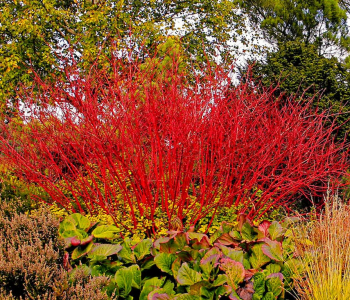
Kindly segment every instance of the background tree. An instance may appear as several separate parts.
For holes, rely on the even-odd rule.
[[[74,48],[75,59],[88,65],[98,56],[104,61],[100,51],[105,42],[104,52],[109,53],[109,40],[118,40],[115,50],[133,47],[136,51],[140,51],[141,47],[146,47],[145,53],[152,53],[159,44],[163,43],[169,34],[178,36],[191,59],[202,60],[215,56],[217,52],[217,47],[224,44],[228,39],[234,40],[239,39],[244,22],[243,17],[236,11],[237,5],[232,1],[193,0],[189,1],[153,1],[135,0],[127,1],[106,0],[102,1],[62,0],[49,0],[45,1],[33,0],[5,0],[0,2],[0,55],[2,59],[0,63],[0,101],[13,96],[19,82],[29,86],[33,80],[32,69],[45,78],[59,69],[62,56],[66,56],[68,47]],[[220,53],[228,59],[234,57],[235,47],[225,47]]]
[[[337,58],[327,58],[317,53],[317,46],[312,44],[308,45],[302,42],[288,42],[284,43],[279,43],[279,51],[269,53],[265,62],[256,63],[254,67],[253,75],[255,82],[261,82],[265,87],[269,87],[279,83],[279,87],[276,91],[279,95],[283,94],[287,97],[294,97],[299,100],[302,95],[305,101],[313,99],[314,106],[319,108],[320,112],[326,109],[331,109],[332,114],[337,115],[337,121],[339,125],[343,124],[349,117],[350,108],[349,104],[350,98],[350,90],[349,86],[350,78],[350,72],[344,63],[339,62]],[[340,136],[344,136],[344,134],[349,132],[350,124],[342,125],[340,132]]]
[[[346,21],[347,21],[346,9],[348,6],[345,1],[340,3],[336,0],[249,0],[247,1],[242,1],[242,6],[249,15],[251,21],[260,27],[266,40],[272,43],[281,43],[299,40],[307,44],[314,44],[317,48],[318,53],[331,55],[335,53],[342,54],[349,49],[350,42],[349,31]]]

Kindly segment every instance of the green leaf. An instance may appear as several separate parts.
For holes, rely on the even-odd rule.
[[[227,283],[231,286],[234,291],[238,288],[238,284],[239,284],[244,281],[243,280],[245,276],[245,270],[243,264],[239,262],[232,260],[228,258],[224,258],[221,260],[220,269],[222,270],[226,273],[227,277]]]
[[[181,266],[181,260],[178,256],[173,263],[171,269],[173,273],[173,276],[176,280],[178,273],[178,272]]]
[[[262,248],[263,244],[260,243],[255,245],[251,248],[252,252],[250,259],[249,257],[249,261],[254,269],[258,269],[267,263],[271,261],[270,258],[263,253]]]
[[[117,283],[119,290],[119,292],[120,296],[124,297],[124,298],[128,296],[131,291],[133,283],[133,274],[131,269],[124,267],[123,267],[116,272],[115,277],[115,282]]]
[[[76,260],[76,259],[80,258],[85,255],[92,249],[93,245],[93,243],[92,242],[84,246],[79,246],[74,249],[72,253],[72,260]]]
[[[117,237],[119,232],[121,230],[114,225],[102,225],[97,227],[92,231],[92,235],[96,238],[107,239],[113,239]]]
[[[141,271],[139,266],[137,265],[133,265],[128,268],[131,272],[132,276],[132,287],[133,287],[137,289],[141,289]]]
[[[268,292],[272,292],[275,298],[277,298],[281,293],[283,288],[283,284],[280,278],[278,277],[274,277],[267,279],[266,284],[266,285]]]
[[[151,249],[152,245],[152,240],[150,239],[145,239],[140,242],[134,247],[133,246],[133,251],[137,259],[139,260],[143,259],[146,255],[150,254]]]
[[[158,277],[154,277],[145,281],[141,292],[140,295],[140,300],[148,300],[148,296],[153,290],[161,288],[165,280],[165,277],[161,279],[157,278]]]
[[[244,224],[243,222],[241,233],[242,239],[248,241],[252,241],[256,240],[256,239],[258,235],[256,231],[255,231],[253,226],[247,221]]]
[[[118,244],[99,244],[94,247],[91,250],[88,256],[90,259],[95,260],[102,260],[102,256],[105,259],[109,256],[116,254],[120,251],[122,250],[122,246]]]
[[[65,220],[61,222],[59,226],[59,234],[61,235],[65,233],[66,232],[75,232],[77,228],[76,227],[73,222],[72,222],[68,220]],[[70,237],[75,235],[70,235],[70,236],[66,234],[66,235],[62,237]]]
[[[173,275],[172,267],[174,260],[175,262],[176,257],[174,254],[168,253],[159,253],[154,259],[155,263],[160,270],[171,275]]]
[[[227,284],[227,275],[225,274],[218,274],[216,278],[212,284],[212,286],[221,286],[225,284],[226,282]]]
[[[131,241],[130,239],[124,239],[124,240],[122,244],[122,249],[118,254],[119,257],[122,258],[125,263],[136,263],[136,258],[134,254],[132,253],[130,245]]]
[[[64,238],[76,237],[80,240],[82,240],[88,237],[88,235],[85,231],[77,229],[75,230],[64,231],[61,236]]]
[[[181,233],[176,235],[168,241],[164,243],[160,242],[160,252],[168,253],[172,253],[175,254],[178,250],[182,250],[184,247],[188,245],[187,242],[187,237],[185,233]]]
[[[283,236],[284,232],[284,230],[282,226],[279,222],[275,221],[273,221],[269,227],[268,230],[271,240],[275,240]]]
[[[276,300],[276,298],[272,292],[267,292],[269,293],[266,293],[264,297],[263,296],[262,300]]]
[[[269,275],[275,273],[279,273],[281,270],[281,266],[276,264],[270,264],[266,266],[266,271],[267,271],[266,275]]]
[[[282,246],[280,242],[274,241],[266,241],[266,244],[263,244],[261,250],[262,248],[263,253],[270,258],[276,261],[283,261],[282,248]]]
[[[177,278],[178,283],[181,285],[192,285],[196,283],[197,282],[201,281],[202,277],[200,273],[195,271],[189,267],[190,266],[186,263],[183,263],[178,271]]]
[[[84,216],[79,213],[75,213],[68,216],[67,216],[66,220],[73,223],[78,229],[85,230],[89,228],[91,224],[89,219],[88,218]]]
[[[240,241],[241,239],[242,241],[242,237],[239,231],[235,230],[233,230],[229,232],[229,235],[236,240]]]
[[[222,257],[218,254],[214,254],[208,257],[203,257],[203,258],[200,262],[200,267],[204,273],[206,279],[209,279],[212,271],[218,264],[219,260]]]
[[[260,272],[253,275],[253,288],[255,292],[254,294],[258,295],[262,297],[264,295],[265,291],[265,281],[266,277],[264,273]]]

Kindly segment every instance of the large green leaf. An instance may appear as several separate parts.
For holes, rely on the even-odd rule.
[[[261,250],[262,248],[263,253],[270,258],[276,261],[283,261],[283,259],[282,246],[280,242],[274,241],[266,241],[266,244],[263,244]]]
[[[118,254],[119,257],[122,258],[125,263],[136,263],[136,258],[134,254],[131,250],[131,240],[129,239],[124,239],[123,243],[122,244],[122,249]]]
[[[108,239],[113,239],[119,236],[118,234],[120,231],[121,230],[114,225],[102,225],[97,227],[92,231],[92,235],[97,238]]]
[[[268,232],[270,236],[271,240],[275,240],[283,236],[284,232],[284,230],[282,226],[279,222],[275,221],[273,221],[269,227],[268,230]]]
[[[223,258],[220,265],[220,269],[224,271],[227,276],[227,283],[231,286],[233,290],[236,290],[241,282],[243,282],[245,275],[245,270],[243,264],[241,263],[228,258]]]
[[[181,266],[181,260],[178,256],[173,263],[171,268],[173,275],[173,276],[176,280],[178,273],[178,272]]]
[[[72,259],[75,260],[79,258],[80,258],[85,255],[92,249],[93,245],[93,243],[89,243],[88,245],[84,246],[79,246],[74,249],[72,253]]]
[[[254,269],[258,269],[267,263],[271,261],[271,259],[263,253],[262,248],[263,244],[259,243],[259,244],[254,245],[251,250],[252,250],[252,253],[249,259],[249,261]]]
[[[253,226],[247,221],[243,223],[241,233],[242,239],[243,239],[247,241],[252,241],[256,240],[256,239],[258,235]]]
[[[65,220],[61,222],[59,226],[59,234],[62,235],[63,235],[64,232],[73,232],[77,229],[73,222],[72,222],[68,220]],[[65,237],[69,237],[71,236],[67,236],[67,233],[66,236],[62,236]]]
[[[275,298],[276,299],[282,292],[283,288],[283,284],[280,278],[281,277],[274,277],[267,279],[266,284],[266,285],[268,292],[272,292]]]
[[[145,239],[140,242],[134,247],[133,246],[133,251],[137,259],[139,260],[143,259],[146,255],[150,254],[151,249],[152,245],[152,240],[150,239]]]
[[[166,279],[165,277],[161,278],[154,277],[145,281],[142,289],[140,295],[140,300],[148,300],[148,295],[154,290],[162,288],[163,285]]]
[[[131,272],[132,276],[132,287],[136,288],[137,289],[141,289],[141,271],[139,266],[135,264],[136,265],[133,265],[128,268]]]
[[[86,217],[82,215],[79,213],[75,213],[70,215],[65,219],[68,221],[73,223],[78,229],[85,230],[89,228],[91,224],[90,220]]]
[[[204,279],[209,279],[210,277],[210,275],[213,269],[216,268],[219,262],[219,260],[221,257],[221,255],[219,254],[214,254],[208,257],[203,257],[203,258],[200,262],[200,267],[204,274],[202,275],[206,278]]]
[[[101,260],[105,259],[109,256],[116,254],[120,251],[122,250],[122,246],[118,244],[97,244],[99,245],[94,245],[96,246],[92,248],[88,256],[90,259],[97,260]]]
[[[212,286],[214,286],[215,287],[225,285],[223,284],[227,283],[227,275],[225,274],[218,274],[216,278],[212,284]]]
[[[173,275],[172,267],[174,260],[175,262],[176,257],[174,254],[168,253],[159,253],[154,259],[155,263],[160,270],[171,275]]]
[[[128,296],[132,289],[133,281],[133,274],[131,269],[129,268],[123,267],[116,272],[115,277],[115,282],[117,283],[119,290],[120,297],[121,296],[125,298]]]
[[[266,273],[267,271],[266,275],[269,275],[275,273],[279,273],[281,270],[281,266],[277,264],[270,264],[266,266]]]
[[[181,285],[192,285],[202,280],[202,277],[200,273],[195,271],[196,270],[191,269],[187,263],[183,263],[178,271],[177,278],[178,283]]]
[[[253,275],[253,288],[255,292],[256,296],[255,297],[259,295],[261,297],[258,299],[261,299],[265,292],[265,281],[266,277],[264,273],[260,272]]]

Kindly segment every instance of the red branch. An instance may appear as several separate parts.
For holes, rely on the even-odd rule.
[[[273,207],[290,204],[299,195],[320,196],[331,182],[332,187],[338,185],[347,168],[347,154],[344,143],[336,144],[332,136],[334,126],[325,127],[326,113],[311,115],[308,106],[289,103],[281,107],[273,96],[273,91],[262,93],[245,83],[233,88],[230,79],[225,73],[217,71],[206,77],[189,78],[175,69],[166,70],[161,74],[142,68],[136,63],[132,66],[116,58],[111,62],[114,67],[112,75],[95,68],[87,76],[80,75],[76,67],[66,68],[66,80],[53,83],[46,83],[37,78],[35,86],[41,90],[39,94],[29,93],[21,96],[25,106],[32,109],[29,119],[20,111],[21,118],[27,120],[23,129],[14,124],[1,125],[1,137],[3,159],[16,170],[19,176],[44,188],[53,200],[66,207],[73,202],[75,209],[92,211],[98,206],[114,217],[115,208],[130,212],[133,223],[137,225],[137,212],[153,221],[157,206],[162,208],[170,220],[174,215],[184,218],[184,209],[193,208],[196,217],[189,223],[194,224],[205,215],[220,206],[238,206],[252,218],[260,216]]]

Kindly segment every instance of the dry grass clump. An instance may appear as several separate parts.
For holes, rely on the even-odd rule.
[[[305,273],[296,280],[296,285],[299,299],[314,300],[350,300],[350,205],[342,203],[338,196],[329,196],[328,194],[325,204],[324,210],[320,216],[314,216],[314,221],[302,224],[298,228],[298,234],[303,236],[303,238],[296,239],[297,248],[301,256],[301,260]],[[308,239],[311,242],[305,242],[304,238]]]
[[[18,299],[72,300],[89,299],[104,300],[111,299],[104,290],[110,283],[110,279],[104,276],[91,278],[89,275],[79,271],[75,273],[73,282],[69,275],[62,267],[62,260],[64,252],[64,243],[58,236],[58,232],[59,220],[51,214],[48,209],[43,207],[38,210],[34,211],[29,215],[28,214],[18,213],[18,205],[21,205],[21,199],[15,199],[12,201],[3,201],[0,194],[0,291],[1,299],[11,300]]]

